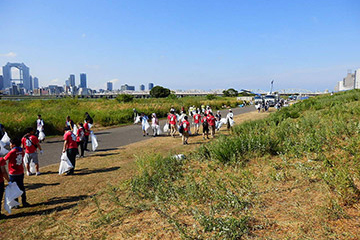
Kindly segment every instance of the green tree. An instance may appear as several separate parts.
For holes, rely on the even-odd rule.
[[[217,98],[215,94],[208,94],[207,96],[206,94],[206,99],[211,100],[213,100]]]
[[[116,99],[118,102],[131,102],[134,98],[134,96],[133,95],[125,94],[121,94],[117,96]]]
[[[151,89],[150,94],[151,97],[156,98],[165,98],[169,96],[171,92],[170,93],[170,89],[165,88],[161,86],[155,86],[155,87]]]
[[[223,91],[223,95],[226,97],[233,97],[238,96],[238,91],[232,88],[231,88],[227,90],[225,90]]]

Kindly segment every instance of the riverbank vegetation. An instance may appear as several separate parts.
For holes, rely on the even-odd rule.
[[[94,118],[95,126],[101,127],[105,127],[131,123],[133,120],[133,108],[148,115],[154,112],[160,117],[165,117],[167,113],[172,106],[176,109],[183,107],[186,109],[193,105],[199,107],[203,104],[212,106],[214,109],[220,108],[224,105],[235,107],[240,103],[234,98],[228,98],[220,97],[210,100],[205,97],[186,97],[182,98],[148,99],[129,99],[125,97],[115,99],[87,99],[69,98],[53,100],[32,100],[14,101],[4,100],[0,101],[0,121],[5,127],[10,136],[18,135],[22,136],[26,128],[30,126],[35,127],[37,116],[40,113],[45,123],[45,135],[54,135],[61,134],[64,126],[66,116],[70,115],[73,121],[78,122],[84,120],[84,113],[87,112]]]

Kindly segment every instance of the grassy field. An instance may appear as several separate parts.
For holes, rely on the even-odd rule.
[[[36,178],[25,178],[30,186],[38,186],[29,191],[30,198],[37,204],[33,208],[17,210],[13,219],[2,220],[0,234],[9,239],[181,239],[357,239],[360,234],[360,163],[359,159],[360,129],[360,92],[355,90],[328,96],[317,97],[301,102],[270,115],[254,112],[240,116],[236,123],[251,120],[236,126],[231,134],[224,134],[205,144],[200,137],[191,137],[189,146],[180,146],[180,139],[165,137],[143,141],[109,153],[104,153],[79,162],[79,176],[57,177],[51,174],[57,167],[49,167],[49,174]],[[187,159],[177,160],[169,157],[176,153],[186,153]]]
[[[26,100],[18,101],[0,100],[0,121],[5,127],[10,136],[22,136],[26,128],[30,126],[36,127],[37,114],[41,114],[45,124],[45,133],[47,136],[61,134],[65,125],[65,119],[69,114],[75,122],[83,122],[84,118],[84,113],[87,112],[93,117],[96,127],[104,127],[125,124],[127,124],[133,121],[133,108],[136,108],[138,112],[143,112],[149,115],[154,112],[160,117],[165,117],[171,106],[180,109],[183,105],[187,110],[189,106],[194,105],[198,107],[202,104],[209,105],[215,109],[225,105],[234,107],[239,104],[235,98],[227,98],[219,97],[213,100],[208,100],[204,97],[187,97],[178,99],[135,99],[131,102],[127,103],[119,102],[114,99],[83,99],[71,98],[51,100]]]

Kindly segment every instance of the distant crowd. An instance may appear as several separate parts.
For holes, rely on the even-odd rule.
[[[167,115],[167,120],[163,128],[160,127],[159,120],[156,115],[156,113],[151,113],[151,121],[148,116],[143,113],[138,113],[136,109],[133,109],[134,113],[134,124],[142,123],[141,124],[143,136],[149,135],[150,129],[152,130],[152,134],[154,137],[161,134],[163,132],[173,137],[178,133],[182,138],[182,143],[187,146],[190,135],[199,135],[200,127],[202,128],[202,135],[204,140],[209,138],[209,134],[213,137],[215,136],[215,132],[218,131],[223,124],[227,124],[227,129],[230,130],[234,123],[234,116],[232,111],[230,108],[225,118],[222,118],[221,112],[217,111],[215,115],[210,106],[201,105],[199,109],[194,106],[189,107],[188,111],[186,112],[183,106],[178,113],[175,108],[172,106]],[[193,127],[193,132],[191,132],[191,124]]]

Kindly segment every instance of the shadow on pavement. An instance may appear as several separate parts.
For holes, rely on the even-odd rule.
[[[118,148],[107,148],[105,149],[100,149],[95,151],[95,153],[98,152],[103,152],[115,150],[120,149]]]
[[[95,132],[96,137],[98,135],[107,135],[112,133],[110,132]]]
[[[109,172],[118,170],[121,167],[113,167],[109,168],[99,169],[89,170],[88,168],[78,169],[80,170],[75,170],[75,171],[74,175],[76,176],[77,175],[82,176],[80,175],[85,175],[97,173]]]

